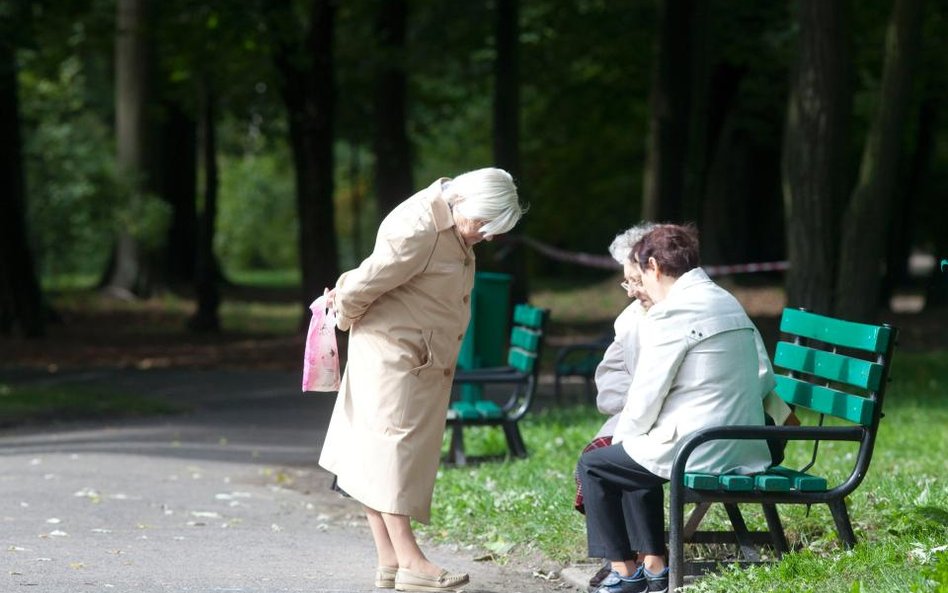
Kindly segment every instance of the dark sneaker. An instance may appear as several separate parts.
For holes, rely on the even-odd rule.
[[[606,561],[602,567],[596,572],[594,576],[590,578],[588,589],[587,588],[588,593],[596,593],[598,590],[603,580],[610,575],[612,571],[610,562]]]
[[[642,568],[640,566],[634,574],[628,577],[622,577],[616,571],[612,571],[601,583],[597,593],[647,593],[649,590],[647,581]],[[667,578],[666,580],[666,589],[667,587]]]
[[[646,570],[643,571],[643,576],[647,583],[647,589],[643,589],[651,593],[667,593],[668,589],[668,569],[667,567],[657,574],[653,574]]]

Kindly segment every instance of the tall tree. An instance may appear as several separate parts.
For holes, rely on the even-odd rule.
[[[201,213],[197,236],[195,271],[197,294],[197,309],[188,322],[190,329],[199,332],[218,332],[220,328],[218,311],[220,302],[219,272],[213,246],[217,213],[219,179],[217,156],[215,94],[206,80],[202,87],[202,110],[200,132],[200,142],[204,176],[203,209]]]
[[[836,311],[839,316],[860,320],[871,320],[879,305],[880,286],[884,263],[901,146],[907,119],[913,71],[918,57],[922,20],[922,0],[896,0],[886,38],[885,60],[878,108],[865,143],[858,181],[842,219],[842,232],[836,288]]]
[[[267,3],[277,46],[275,58],[280,77],[281,92],[288,111],[290,140],[295,168],[304,315],[308,310],[309,303],[327,287],[332,285],[338,275],[338,251],[334,224],[333,183],[334,164],[333,147],[334,78],[333,73],[333,39],[335,2],[331,0],[311,0],[308,4],[308,14],[302,32],[298,29],[291,0]]]
[[[832,313],[832,287],[835,281],[839,220],[844,191],[848,123],[851,106],[848,81],[849,75],[846,16],[843,0],[799,0],[797,5],[798,43],[798,59],[793,72],[784,139],[782,167],[784,206],[786,213],[788,255],[792,265],[787,277],[787,296],[789,305],[808,308],[821,313]]]
[[[496,166],[507,170],[519,185],[520,199],[525,199],[528,192],[521,179],[520,155],[520,88],[519,65],[519,0],[498,0],[496,4],[495,26],[496,54],[494,65],[493,124],[493,155]],[[515,249],[503,260],[502,269],[511,276],[511,299],[513,303],[527,302],[529,294],[525,249]]]
[[[379,218],[383,217],[414,191],[412,173],[412,152],[406,128],[407,120],[407,90],[405,62],[406,50],[406,26],[408,6],[406,0],[388,0],[378,4],[377,29],[380,61],[375,88],[375,184]]]
[[[673,222],[681,220],[684,214],[684,195],[689,133],[690,98],[692,79],[692,47],[695,0],[663,0],[660,7],[657,45],[649,103],[650,112],[647,159],[643,183],[644,187],[642,215],[644,219]]]
[[[29,247],[25,213],[25,188],[20,127],[17,73],[13,29],[15,19],[6,14],[0,14],[0,138],[4,139],[0,144],[0,335],[8,335],[16,330],[29,338],[44,335],[45,326],[40,287],[36,276],[32,254]]]
[[[169,206],[171,211],[164,252],[164,270],[169,282],[185,284],[194,281],[198,231],[197,192],[197,120],[178,100],[165,100],[163,106],[163,116],[160,123],[157,162],[157,190],[160,196]]]
[[[149,141],[146,117],[149,98],[149,57],[146,27],[149,5],[148,0],[118,0],[115,45],[115,115],[117,171],[129,195],[131,217],[138,217],[147,207],[146,198]],[[139,220],[128,220],[119,230],[105,284],[106,291],[121,296],[146,295],[151,291],[154,271],[149,262],[149,255],[130,225]]]

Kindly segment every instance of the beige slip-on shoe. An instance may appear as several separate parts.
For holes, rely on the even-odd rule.
[[[430,576],[420,573],[411,572],[405,569],[399,569],[395,577],[395,590],[400,591],[415,591],[430,592],[455,591],[469,582],[469,575],[464,573],[458,574],[449,574],[447,570],[443,570],[438,576]]]
[[[378,566],[376,571],[375,580],[375,588],[392,589],[395,587],[395,579],[398,567]]]

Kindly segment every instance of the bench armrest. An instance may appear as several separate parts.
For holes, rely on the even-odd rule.
[[[788,440],[803,440],[860,441],[865,436],[867,429],[861,426],[841,427],[793,426],[762,426],[740,425],[736,426],[710,427],[700,430],[685,437],[673,463],[670,480],[672,488],[677,488],[682,484],[688,458],[697,447],[706,442],[716,440],[765,440],[769,438],[778,438]]]

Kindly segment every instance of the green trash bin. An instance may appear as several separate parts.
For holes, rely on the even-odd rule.
[[[472,294],[470,323],[463,339],[458,359],[458,367],[467,370],[471,369],[505,365],[509,338],[510,313],[509,309],[511,277],[508,273],[476,272]],[[481,399],[481,386],[464,385],[460,387],[462,401],[475,402]]]

